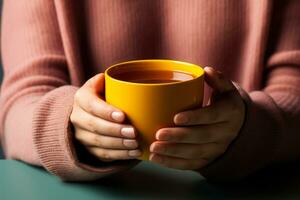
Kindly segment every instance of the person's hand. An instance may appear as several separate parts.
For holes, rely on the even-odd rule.
[[[239,93],[231,81],[227,79],[219,72],[210,67],[205,67],[205,80],[214,90],[214,94],[210,100],[210,104],[202,108],[199,108],[178,113],[174,117],[175,127],[162,128],[156,132],[156,137],[157,141],[153,142],[150,147],[150,161],[160,164],[167,167],[180,169],[191,170],[199,169],[203,167],[214,160],[225,152],[228,146],[237,136],[244,120],[245,110],[245,105]]]
[[[75,137],[80,143],[84,145],[89,152],[103,161],[108,161],[129,159],[133,159],[141,155],[141,152],[138,148],[138,144],[136,139],[136,131],[132,125],[121,124],[125,119],[125,114],[120,110],[105,102],[101,96],[104,92],[104,74],[102,73],[91,78],[80,88],[79,88],[74,97],[73,109],[70,118],[75,130]]]

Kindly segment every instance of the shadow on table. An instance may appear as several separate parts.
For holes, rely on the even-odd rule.
[[[239,183],[233,184],[216,184],[208,183],[196,173],[189,173],[189,178],[185,175],[174,172],[173,174],[169,172],[165,173],[161,170],[144,170],[133,170],[110,176],[91,183],[80,183],[82,187],[84,187],[92,192],[96,193],[100,191],[103,192],[113,193],[119,197],[151,199],[163,198],[174,199],[253,199],[293,199],[295,197],[300,199],[300,171],[299,173],[300,163],[294,163],[289,165],[273,167],[273,169],[259,173],[249,179]]]
[[[196,191],[196,186],[200,186],[206,183],[200,175],[196,173],[190,173],[186,174],[182,172],[181,173],[174,170],[162,170],[160,167],[159,169],[154,166],[149,167],[149,166],[138,169],[128,171],[116,174],[99,180],[91,183],[83,183],[83,187],[87,187],[93,192],[97,192],[101,191],[101,195],[104,191],[107,193],[114,193],[114,196],[124,197],[124,199],[128,198],[129,199],[162,199],[166,198],[171,199],[189,199],[193,198]]]

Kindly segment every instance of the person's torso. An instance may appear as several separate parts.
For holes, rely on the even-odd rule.
[[[175,0],[153,1],[107,1],[85,0],[80,3],[73,12],[78,24],[80,39],[84,62],[84,70],[87,78],[105,70],[109,66],[116,63],[129,60],[158,58],[179,60],[193,63],[203,66],[212,66],[223,72],[231,79],[241,84],[247,91],[259,86],[261,77],[262,67],[265,61],[268,30],[270,15],[268,9],[270,9],[267,1],[209,0],[199,0],[183,1]]]

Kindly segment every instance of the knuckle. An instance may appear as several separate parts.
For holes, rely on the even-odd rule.
[[[98,149],[97,154],[99,157],[107,160],[111,159],[111,157],[109,151],[104,149]]]
[[[102,105],[98,99],[94,99],[94,98],[90,100],[88,104],[88,109],[90,113],[94,115],[99,116],[99,111],[102,111],[103,110]]]
[[[109,138],[107,138],[103,140],[103,146],[105,146],[107,148],[115,148],[116,146],[116,144],[115,139]]]
[[[76,121],[76,117],[75,112],[76,112],[74,108],[70,116],[70,121],[73,123],[77,122]]]
[[[93,117],[91,116],[87,116],[86,119],[86,125],[91,132],[96,132],[95,121]]]
[[[130,158],[129,153],[130,150],[123,150],[119,158],[120,159],[129,159]]]
[[[77,115],[76,112],[77,111],[75,111],[71,113],[70,117],[70,121],[75,128],[77,128],[75,127],[80,125],[80,120],[79,120]]]
[[[95,104],[94,100],[91,99],[91,100],[86,101],[88,102],[85,107],[85,109],[88,113],[95,114],[93,113],[94,109],[94,102]]]
[[[90,99],[88,103],[88,106],[90,113],[94,114],[94,111],[97,103],[94,99]]]
[[[111,106],[101,99],[95,99],[91,104],[90,106],[92,110],[90,111],[94,114],[102,118],[103,119],[111,121],[111,115],[114,110]]]
[[[107,114],[109,115],[110,114],[114,111],[115,111],[114,107],[111,105],[105,102],[103,102],[103,106],[104,108],[102,109],[105,109]]]
[[[75,130],[75,139],[79,140],[77,141],[82,141],[82,134],[78,131]]]
[[[126,159],[129,157],[128,154],[129,151],[127,150],[115,150],[114,154],[111,156],[115,159],[121,160]]]
[[[113,110],[111,109],[109,104],[102,99],[98,97],[96,97],[94,101],[94,104],[98,104],[97,106],[99,107],[97,108],[103,110],[103,113],[107,113],[108,116]]]
[[[105,132],[105,135],[110,135],[117,136],[121,135],[121,133],[122,125],[117,124],[113,124],[109,122],[108,121],[104,127],[103,125],[103,132]]]
[[[96,135],[93,135],[92,140],[94,141],[92,142],[96,144],[95,145],[100,147],[104,147],[104,143],[105,143],[102,138],[98,135],[94,134]]]
[[[103,157],[103,158],[108,160],[112,158],[111,157],[108,151],[104,150]]]
[[[81,96],[82,90],[83,89],[79,89],[75,92],[74,96],[74,100],[75,102],[79,102],[79,99],[80,101],[82,94]]]
[[[99,141],[99,145],[100,145],[105,148],[115,148],[116,146],[116,142],[114,138],[107,137],[103,136],[105,137],[102,137],[98,139]]]
[[[121,136],[122,128],[127,128],[125,126],[118,124],[116,124],[111,128],[114,133],[116,133],[117,136]]]

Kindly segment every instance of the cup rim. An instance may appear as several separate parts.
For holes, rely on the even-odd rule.
[[[149,86],[153,86],[172,85],[181,84],[195,81],[200,78],[204,75],[204,71],[202,67],[199,65],[183,61],[174,60],[168,59],[144,59],[140,60],[131,60],[118,63],[112,65],[106,69],[104,73],[106,78],[107,77],[108,77],[113,80],[120,83],[125,84],[134,85]],[[192,79],[178,82],[156,83],[138,83],[127,81],[117,79],[111,76],[109,73],[112,69],[118,66],[120,66],[133,63],[148,63],[151,62],[164,62],[181,64],[186,66],[187,65],[191,66],[192,67],[197,68],[198,71],[199,69],[199,75],[195,75],[198,76]]]

